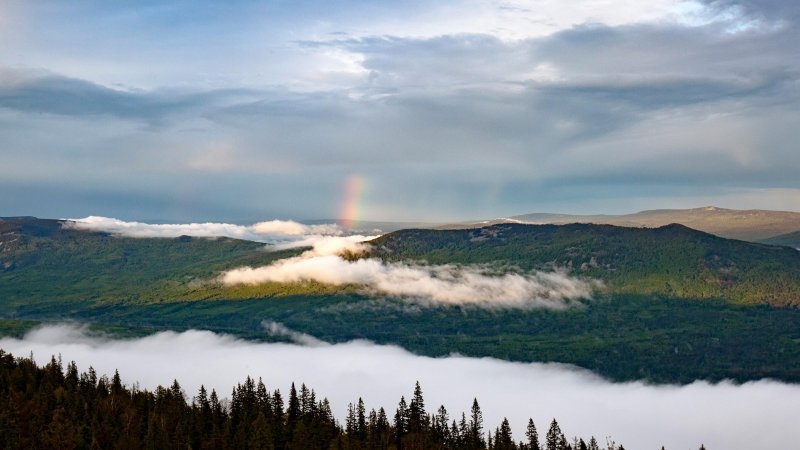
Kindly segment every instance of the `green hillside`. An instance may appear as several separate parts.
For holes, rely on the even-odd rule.
[[[114,236],[104,233],[62,228],[60,221],[29,218],[0,218],[0,295],[5,305],[49,300],[141,303],[166,301],[177,298],[214,298],[220,296],[222,287],[212,281],[220,271],[244,265],[260,265],[296,254],[296,251],[266,252],[262,243],[225,238],[194,238],[187,236],[176,238],[133,238]],[[231,288],[225,293],[227,297],[251,296],[280,287],[271,286],[256,288]]]
[[[654,229],[585,224],[543,225],[500,224],[479,229],[465,230],[404,230],[385,235],[373,241],[374,255],[391,260],[423,260],[432,264],[453,263],[505,264],[524,269],[540,269],[565,268],[575,275],[603,280],[610,294],[660,295],[675,298],[698,299],[721,299],[740,304],[769,304],[775,306],[800,306],[800,253],[793,249],[726,239],[674,224]]]
[[[231,239],[180,238],[138,239],[61,228],[58,221],[20,218],[0,221],[0,334],[20,334],[41,322],[75,320],[118,335],[143,335],[157,330],[199,328],[255,339],[281,339],[267,336],[261,322],[270,320],[330,342],[364,339],[401,346],[423,355],[440,356],[455,352],[476,357],[488,356],[517,361],[548,361],[576,364],[616,380],[646,379],[659,382],[690,382],[697,379],[746,381],[766,377],[800,382],[800,310],[797,306],[798,254],[797,250],[727,240],[678,226],[650,230],[586,225],[550,226],[498,226],[477,230],[403,230],[374,240],[374,255],[390,260],[424,260],[430,263],[477,263],[526,269],[568,267],[575,275],[602,279],[606,287],[582,307],[563,310],[492,310],[457,306],[425,308],[397,299],[364,294],[356,287],[335,287],[312,283],[225,287],[214,281],[219,271],[246,264],[261,265],[302,251],[266,252],[262,244]]]

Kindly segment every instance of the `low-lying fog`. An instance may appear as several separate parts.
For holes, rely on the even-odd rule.
[[[405,298],[422,305],[464,304],[492,309],[513,308],[564,308],[580,299],[590,299],[599,282],[568,276],[564,271],[491,274],[487,267],[454,265],[433,265],[410,263],[388,263],[376,258],[369,258],[352,261],[341,258],[342,251],[356,254],[368,252],[370,246],[364,242],[379,237],[357,234],[336,224],[308,225],[286,220],[271,220],[247,226],[223,223],[157,224],[128,222],[106,217],[91,216],[83,219],[70,219],[63,225],[69,228],[97,231],[137,238],[149,237],[154,238],[177,237],[183,235],[214,238],[229,237],[264,242],[266,251],[293,248],[310,248],[300,255],[279,260],[261,267],[239,267],[220,274],[218,280],[229,285],[274,282],[287,283],[309,281],[335,285],[359,285],[366,291]]]
[[[702,442],[710,450],[727,450],[761,448],[787,448],[800,441],[800,427],[796,426],[797,407],[800,403],[800,386],[765,380],[741,385],[698,382],[685,386],[654,386],[641,383],[612,383],[582,370],[555,364],[515,363],[487,358],[480,359],[457,356],[434,358],[418,356],[399,348],[360,341],[329,345],[276,324],[266,324],[265,333],[286,335],[298,343],[255,343],[205,331],[165,332],[138,339],[112,339],[92,335],[73,325],[50,326],[32,331],[22,339],[0,338],[0,348],[19,356],[33,354],[41,365],[53,355],[62,355],[64,361],[75,360],[83,371],[91,365],[100,373],[111,374],[118,368],[125,382],[151,388],[178,380],[191,398],[201,383],[227,397],[234,385],[248,375],[262,377],[270,389],[279,388],[286,393],[291,382],[304,382],[329,400],[341,421],[349,403],[363,396],[368,408],[383,406],[392,415],[401,395],[410,395],[415,381],[420,380],[429,413],[443,403],[452,417],[469,409],[473,397],[477,397],[483,409],[486,429],[496,427],[504,415],[510,419],[515,439],[522,440],[528,416],[533,418],[542,435],[554,416],[568,436],[596,437],[603,443],[607,435],[630,449],[657,449],[664,445],[667,450],[697,449]]]

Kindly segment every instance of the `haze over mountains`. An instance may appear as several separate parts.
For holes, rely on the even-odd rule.
[[[626,227],[646,227],[653,228],[675,223],[723,237],[758,242],[773,240],[775,244],[800,247],[800,213],[787,211],[754,210],[738,210],[708,206],[691,209],[662,209],[641,211],[636,213],[620,215],[577,215],[546,213],[532,213],[484,221],[476,221],[445,225],[441,228],[466,228],[479,227],[499,223],[556,224],[584,223],[607,224]]]

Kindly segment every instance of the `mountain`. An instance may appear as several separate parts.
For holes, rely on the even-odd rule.
[[[716,298],[743,304],[769,304],[775,306],[800,306],[800,252],[787,248],[727,239],[675,224],[654,228],[626,228],[608,225],[580,224],[546,225],[499,224],[477,229],[453,230],[403,230],[387,234],[373,241],[373,255],[392,260],[423,260],[433,264],[506,264],[526,270],[556,268],[566,269],[574,275],[603,280],[610,294],[662,295],[676,298],[697,299]]]
[[[488,221],[448,225],[443,228],[475,228],[500,223],[557,224],[583,223],[606,224],[627,227],[645,227],[654,228],[674,223],[681,224],[691,228],[723,237],[757,242],[791,232],[800,231],[800,213],[796,212],[761,210],[735,210],[709,206],[695,209],[665,209],[644,211],[623,215],[573,215],[542,213],[526,214]]]
[[[178,297],[192,297],[213,298],[219,287],[202,281],[213,279],[220,271],[244,265],[261,265],[295,253],[291,252],[264,252],[264,244],[228,238],[198,238],[188,237],[148,239],[114,236],[107,233],[94,232],[62,227],[62,221],[27,217],[0,218],[0,297],[5,305],[41,301],[57,298],[63,301],[90,300],[96,302],[156,302]]]
[[[615,380],[647,379],[655,382],[688,383],[697,379],[746,381],[768,377],[800,383],[800,327],[798,254],[794,249],[730,240],[676,225],[647,229],[584,224],[536,226],[505,224],[474,230],[399,230],[372,241],[373,255],[389,261],[412,260],[452,264],[481,264],[516,270],[560,268],[575,276],[601,279],[605,287],[577,307],[564,309],[489,309],[461,306],[424,307],[399,298],[381,296],[350,286],[339,287],[314,283],[267,283],[259,286],[225,287],[216,281],[220,271],[243,265],[257,266],[298,254],[302,249],[265,253],[263,244],[226,238],[129,238],[65,228],[60,221],[29,218],[0,219],[0,334],[19,334],[41,322],[73,320],[119,335],[141,335],[160,330],[206,329],[252,339],[279,339],[266,334],[263,322],[279,322],[292,329],[333,343],[362,338],[385,344],[396,344],[423,355],[441,356],[453,353],[510,360],[556,362],[578,365]]]
[[[789,233],[776,236],[761,241],[766,244],[775,245],[779,245],[796,248],[800,251],[800,230],[795,232]]]

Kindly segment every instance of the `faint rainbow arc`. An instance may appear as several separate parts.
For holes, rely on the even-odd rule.
[[[352,228],[355,222],[361,218],[361,213],[365,181],[362,176],[355,174],[346,178],[343,188],[343,194],[339,214],[339,219],[343,227],[348,228]]]

